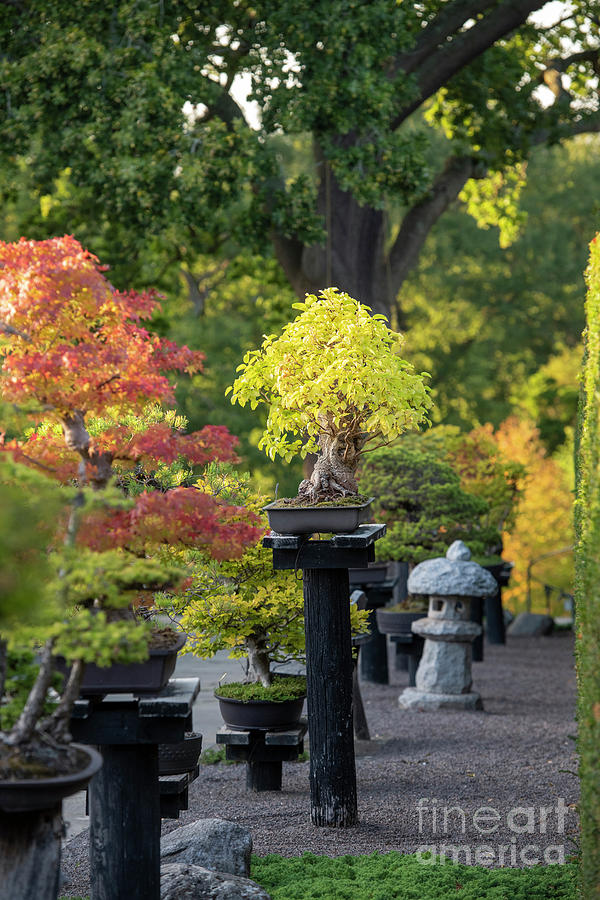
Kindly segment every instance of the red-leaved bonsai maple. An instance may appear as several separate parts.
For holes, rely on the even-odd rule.
[[[54,623],[43,646],[38,678],[20,717],[8,733],[0,732],[0,747],[16,749],[40,736],[62,744],[68,741],[68,721],[86,661],[103,662],[141,652],[139,636],[131,638],[132,622],[119,621],[119,608],[137,597],[171,585],[186,574],[176,563],[176,547],[200,546],[219,559],[238,556],[263,533],[258,519],[243,508],[227,506],[192,483],[193,467],[215,460],[235,461],[235,438],[222,426],[210,426],[186,435],[174,413],[164,413],[159,404],[173,402],[173,387],[166,374],[176,372],[194,373],[201,370],[204,355],[154,335],[144,324],[158,307],[158,298],[151,293],[119,292],[109,283],[99,262],[71,236],[35,242],[0,243],[0,349],[2,397],[25,411],[35,424],[23,439],[2,439],[2,451],[60,481],[69,500],[69,514],[57,521],[56,538],[49,552],[57,558],[57,588],[64,600],[61,623]],[[42,722],[42,709],[52,677],[53,656],[60,651],[72,663],[70,676],[56,710]]]

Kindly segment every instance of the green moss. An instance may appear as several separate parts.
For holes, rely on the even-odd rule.
[[[226,757],[226,749],[223,745],[219,747],[210,747],[205,749],[201,754],[199,762],[203,765],[215,765],[219,764],[228,765],[235,765],[240,763],[242,761],[234,760],[228,760]]]
[[[372,499],[370,496],[362,495],[349,495],[334,501],[328,500],[314,502],[304,499],[296,497],[292,498],[282,498],[274,502],[270,507],[271,509],[314,508],[323,508],[355,507],[364,505]]]
[[[394,613],[414,613],[428,610],[428,600],[420,600],[414,596],[410,600],[406,600],[391,606],[382,607],[382,611]]]
[[[249,683],[233,682],[220,685],[215,692],[215,696],[246,701],[255,700],[267,700],[277,702],[282,702],[287,700],[298,699],[306,695],[306,680],[304,676],[295,676],[275,675],[271,687],[265,687],[259,683]]]
[[[417,856],[393,852],[386,854],[375,853],[363,856],[344,856],[332,858],[306,853],[301,857],[285,858],[279,856],[253,857],[251,877],[267,891],[273,900],[444,900],[449,897],[458,900],[575,900],[575,869],[573,865],[537,867],[522,869],[495,869],[446,863],[428,864]]]

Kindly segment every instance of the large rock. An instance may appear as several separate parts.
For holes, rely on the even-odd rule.
[[[252,839],[250,830],[238,824],[214,818],[199,820],[175,830],[163,837],[161,843],[161,864],[177,863],[203,867],[218,872],[247,877],[250,873],[250,860],[252,849]]]
[[[211,870],[197,865],[179,864],[173,863],[161,866],[161,900],[270,900],[270,896],[258,885],[249,879]]]
[[[516,616],[509,626],[507,633],[511,636],[534,637],[543,636],[551,633],[554,627],[554,621],[552,617],[548,615],[523,612]]]

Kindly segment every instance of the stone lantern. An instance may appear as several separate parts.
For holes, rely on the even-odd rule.
[[[412,631],[425,639],[423,654],[416,674],[415,687],[406,688],[399,698],[400,707],[410,709],[483,709],[480,694],[471,690],[472,641],[481,633],[481,625],[470,621],[471,599],[494,595],[497,589],[497,582],[488,571],[470,559],[470,551],[462,541],[455,541],[449,548],[445,557],[424,561],[414,568],[408,579],[408,593],[429,596],[428,616],[412,623]]]

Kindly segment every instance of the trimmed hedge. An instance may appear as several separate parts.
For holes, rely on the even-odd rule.
[[[576,545],[575,553],[576,657],[577,664],[578,702],[577,706],[579,767],[581,790],[580,809],[581,835],[580,888],[584,899],[600,898],[600,454],[599,431],[600,407],[600,234],[590,244],[590,260],[586,275],[587,282],[585,352],[578,428],[577,487],[575,510]]]

